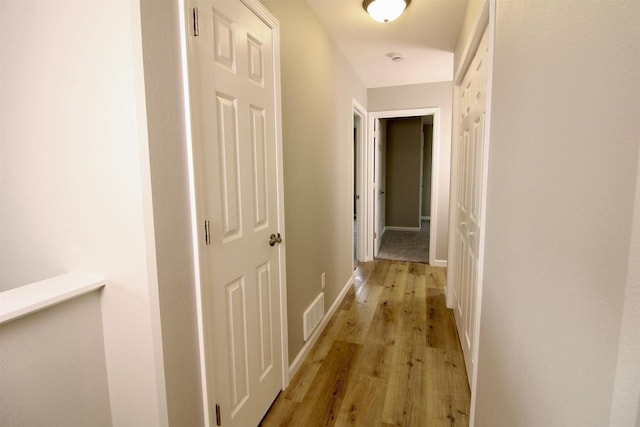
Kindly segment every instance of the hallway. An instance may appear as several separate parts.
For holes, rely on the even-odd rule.
[[[463,359],[451,311],[445,307],[445,269],[417,263],[379,260],[361,264],[354,273],[354,284],[313,349],[286,390],[282,392],[262,422],[261,426],[393,426],[467,426],[470,397]]]

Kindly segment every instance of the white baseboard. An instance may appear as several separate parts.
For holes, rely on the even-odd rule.
[[[292,379],[299,369],[305,359],[324,330],[328,322],[337,310],[353,283],[353,276],[351,276],[319,324],[304,345],[289,367],[289,378]]]
[[[430,265],[436,267],[447,267],[448,262],[446,261],[448,260],[435,260],[432,262],[430,262]]]
[[[432,218],[429,216],[421,216],[421,220],[429,220]]]
[[[387,226],[386,225],[385,230],[392,230],[411,231],[420,231],[421,229],[421,227],[412,227],[392,226]]]

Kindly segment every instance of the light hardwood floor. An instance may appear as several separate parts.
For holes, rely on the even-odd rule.
[[[378,260],[360,265],[355,272],[354,285],[286,390],[281,392],[260,426],[363,426],[370,427],[409,426],[468,426],[470,396],[463,358],[454,323],[453,312],[445,307],[445,269],[418,263]]]

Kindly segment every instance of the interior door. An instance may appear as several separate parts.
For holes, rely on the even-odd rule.
[[[280,257],[284,255],[279,244],[277,167],[274,64],[272,30],[239,0],[197,0],[192,3],[193,27],[189,29],[190,90],[192,106],[197,215],[203,231],[200,247],[202,311],[209,414],[213,421],[218,415],[223,426],[256,426],[282,388],[282,340],[280,324]]]
[[[384,150],[381,129],[381,119],[374,119],[374,168],[375,166],[374,175],[375,184],[374,187],[374,219],[376,238],[374,242],[374,256],[377,256],[381,245],[385,219],[384,214],[385,198],[383,169],[384,165]]]
[[[484,137],[487,77],[486,62],[488,51],[488,37],[486,31],[461,85],[459,93],[460,114],[458,119],[460,122],[458,140],[458,165],[457,169],[460,173],[457,192],[456,207],[457,212],[455,265],[456,269],[454,291],[454,312],[467,368],[468,378],[472,379],[475,349],[474,339],[476,312],[476,293],[478,281],[478,262],[480,230],[480,204],[482,187],[485,144]]]

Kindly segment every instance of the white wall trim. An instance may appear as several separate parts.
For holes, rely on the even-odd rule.
[[[437,260],[437,259],[432,262],[429,262],[429,266],[430,265],[434,267],[445,267],[445,269],[448,265],[448,261],[446,260]]]
[[[421,216],[421,220],[430,220],[431,217],[429,216]]]
[[[419,231],[422,229],[419,227],[415,227],[397,226],[386,226],[384,231],[389,230],[408,231]]]
[[[252,4],[251,9],[256,11],[257,16],[264,20],[272,30],[273,40],[273,53],[275,92],[274,100],[275,104],[276,136],[276,167],[277,171],[276,184],[278,191],[278,203],[277,222],[278,228],[283,236],[282,243],[278,245],[279,257],[279,265],[280,285],[279,294],[281,310],[280,314],[282,365],[282,387],[283,391],[289,384],[290,379],[288,372],[289,358],[287,293],[286,258],[285,204],[284,199],[284,165],[283,154],[282,105],[280,46],[281,46],[279,21],[258,0],[250,0]]]
[[[323,318],[318,326],[306,342],[291,364],[288,369],[289,378],[293,378],[300,368],[305,359],[324,330],[330,319],[335,313],[353,284],[354,281],[353,276],[351,276]]]
[[[473,29],[469,38],[466,43],[462,54],[462,58],[458,65],[458,66],[454,73],[454,85],[460,85],[472,61],[478,46],[485,31],[478,31],[485,29],[489,22],[490,0],[484,0],[484,2],[481,11],[473,25]]]
[[[374,151],[375,147],[373,123],[378,119],[408,117],[433,115],[432,164],[431,197],[431,217],[433,218],[430,222],[429,264],[434,266],[437,261],[435,257],[437,236],[436,237],[437,223],[437,215],[432,214],[438,212],[439,180],[439,157],[441,117],[440,108],[427,108],[396,110],[377,111],[369,113],[368,142],[366,146],[370,154]],[[373,247],[373,237],[374,227],[373,223],[375,204],[375,196],[372,190],[365,192],[363,202],[367,207],[367,221],[370,226],[367,230],[367,236],[368,246]],[[374,180],[375,166],[373,163],[373,156],[368,157],[367,178],[367,183],[369,189],[374,189]],[[371,252],[371,258],[366,258],[366,261],[374,259]],[[386,229],[392,229],[387,226]]]
[[[368,260],[372,257],[371,253],[373,246],[369,246],[369,241],[366,237],[369,226],[367,222],[369,218],[365,195],[368,191],[367,172],[368,157],[367,140],[368,123],[367,122],[368,114],[365,108],[354,99],[352,99],[352,115],[357,115],[360,119],[360,126],[356,135],[357,141],[357,158],[352,160],[351,165],[353,166],[356,161],[359,166],[358,175],[357,190],[360,198],[357,202],[358,219],[357,224],[358,228],[357,233],[357,250],[356,257],[358,261]],[[349,141],[353,141],[353,135],[354,123],[350,129],[351,133],[349,137]],[[355,177],[353,170],[351,176]],[[351,188],[355,187],[353,181]]]
[[[67,273],[61,275],[15,288],[0,292],[0,324],[12,321],[36,312],[84,295],[102,288],[106,285],[106,280],[100,277],[87,276],[79,273]]]

